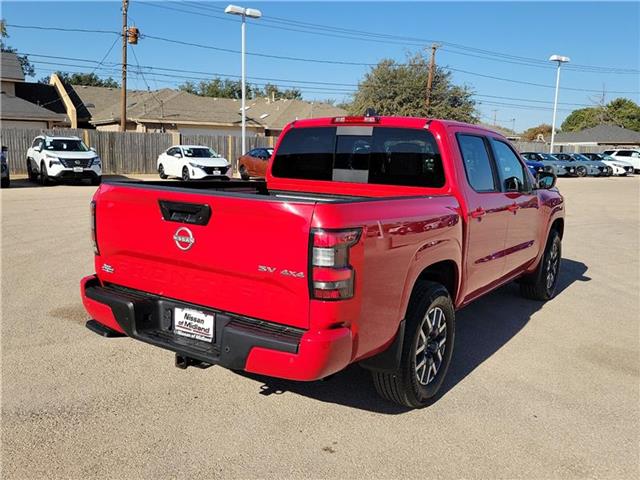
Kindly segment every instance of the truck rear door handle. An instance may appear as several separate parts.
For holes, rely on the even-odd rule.
[[[482,207],[478,207],[478,208],[470,213],[471,218],[475,218],[479,219],[487,214],[486,213],[486,212]]]
[[[164,220],[174,222],[198,225],[207,225],[208,222],[211,216],[211,210],[210,205],[167,201],[168,200],[159,200],[160,209]]]
[[[514,202],[514,203],[508,206],[507,209],[515,214],[518,209],[520,208],[518,204]]]

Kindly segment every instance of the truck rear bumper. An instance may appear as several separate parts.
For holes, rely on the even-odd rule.
[[[144,342],[173,351],[183,356],[233,369],[293,380],[311,381],[326,377],[344,368],[351,362],[352,340],[350,329],[343,327],[329,330],[309,331],[240,316],[112,285],[101,285],[96,276],[82,278],[81,291],[84,306],[93,319],[108,328]],[[175,307],[200,309],[215,315],[214,339],[211,343],[178,336],[173,331],[173,312]]]

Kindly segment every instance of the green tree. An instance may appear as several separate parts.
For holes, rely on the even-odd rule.
[[[566,118],[561,127],[563,131],[578,131],[596,126],[603,123],[611,123],[619,126],[637,131],[640,131],[640,106],[631,100],[624,98],[618,98],[603,106],[597,106],[584,108],[575,110]]]
[[[369,71],[360,83],[349,107],[350,114],[363,114],[367,108],[372,108],[381,115],[426,116],[425,94],[428,75],[428,61],[421,53],[408,57],[406,64],[400,64],[390,59],[384,59]],[[475,102],[472,98],[473,93],[468,87],[452,84],[451,72],[442,67],[436,67],[432,85],[432,91],[430,101],[429,116],[462,121],[470,123],[477,123],[478,119]]]
[[[537,126],[532,127],[523,132],[522,136],[523,140],[530,141],[535,141],[541,133],[545,139],[550,138],[552,128],[551,125],[545,124],[541,124]]]
[[[4,19],[0,19],[0,51],[10,53],[16,53],[17,49],[7,45],[4,39],[9,37],[6,28],[6,22]],[[30,62],[26,55],[16,55],[21,65],[24,76],[35,76],[35,68]]]
[[[201,96],[220,98],[224,98],[241,99],[241,80],[223,79],[216,77],[208,81],[201,81],[197,83],[188,81],[178,87],[178,89],[190,93]],[[260,90],[250,84],[246,84],[246,90],[247,98],[252,98]]]
[[[276,99],[293,99],[302,100],[302,92],[298,89],[294,88],[281,90],[277,85],[267,83],[261,93],[266,97]]]
[[[61,80],[69,84],[74,85],[95,86],[102,87],[119,88],[119,83],[111,77],[104,79],[93,73],[78,73],[56,72],[56,73]],[[49,75],[40,79],[38,83],[49,83]]]

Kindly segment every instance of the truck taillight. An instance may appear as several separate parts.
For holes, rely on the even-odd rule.
[[[349,261],[349,255],[351,247],[358,243],[363,229],[335,230],[312,229],[311,276],[311,294],[312,298],[324,300],[339,300],[352,298],[354,293],[354,282],[355,272]]]
[[[90,219],[91,239],[92,243],[94,252],[95,255],[99,255],[99,251],[97,242],[96,225],[96,202],[91,200],[90,207],[90,211],[91,221]]]

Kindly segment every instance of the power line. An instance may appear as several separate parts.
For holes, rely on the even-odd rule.
[[[92,70],[90,73],[94,73],[96,68],[102,66],[104,62],[115,46],[119,39],[119,37],[116,37],[114,41],[109,48],[106,53],[97,65]]]
[[[55,27],[47,26],[26,25],[10,24],[6,24],[7,27],[23,29],[33,29],[38,30],[59,31],[68,32],[87,33],[110,34],[121,36],[120,32],[109,30],[86,29],[72,28]]]
[[[513,63],[521,65],[539,67],[550,69],[555,68],[546,61],[541,59],[521,56],[477,48],[446,41],[363,31],[359,30],[306,22],[271,16],[264,16],[255,25],[261,27],[274,28],[294,31],[306,34],[310,34],[379,42],[380,43],[400,43],[404,45],[411,44],[422,47],[426,43],[438,43],[464,52],[447,49],[448,52],[491,60],[498,60],[490,56],[497,57],[506,63]],[[225,16],[201,12],[202,8],[209,12],[213,11],[218,12],[218,8],[200,3],[184,2],[187,7],[196,8],[200,11],[187,10],[170,7],[145,3],[143,5],[169,9],[189,14],[208,17],[228,21],[235,21]],[[567,69],[589,73],[638,74],[640,70],[636,69],[575,64],[566,65]],[[283,27],[282,25],[296,26],[304,29],[292,29]],[[278,26],[263,24],[266,22],[274,23]],[[339,35],[331,34],[331,32],[340,34]],[[475,54],[465,52],[475,52]]]
[[[149,74],[153,75],[155,71],[163,72],[188,73],[213,77],[224,77],[239,78],[238,75],[223,73],[171,68],[155,66],[135,64],[128,67],[135,67],[148,70]],[[356,88],[358,84],[350,83],[327,82],[280,78],[264,77],[252,77],[249,79],[256,80],[262,80],[270,82],[292,82],[298,85],[302,84],[343,87],[352,87]],[[502,100],[511,100],[538,103],[551,105],[554,102],[527,98],[499,96],[477,93],[471,94],[476,97],[483,97]],[[21,54],[39,58],[47,58],[80,62],[95,63],[95,61],[86,59],[48,55],[44,55],[25,52],[20,52]],[[37,63],[90,68],[92,65],[63,64],[39,61],[33,61]],[[560,102],[560,104],[565,105],[581,107],[588,107],[592,104],[565,102]],[[208,80],[210,78],[178,75],[172,75],[180,78]],[[354,90],[340,89],[335,88],[331,91],[351,92]],[[114,62],[113,67],[117,66]]]

